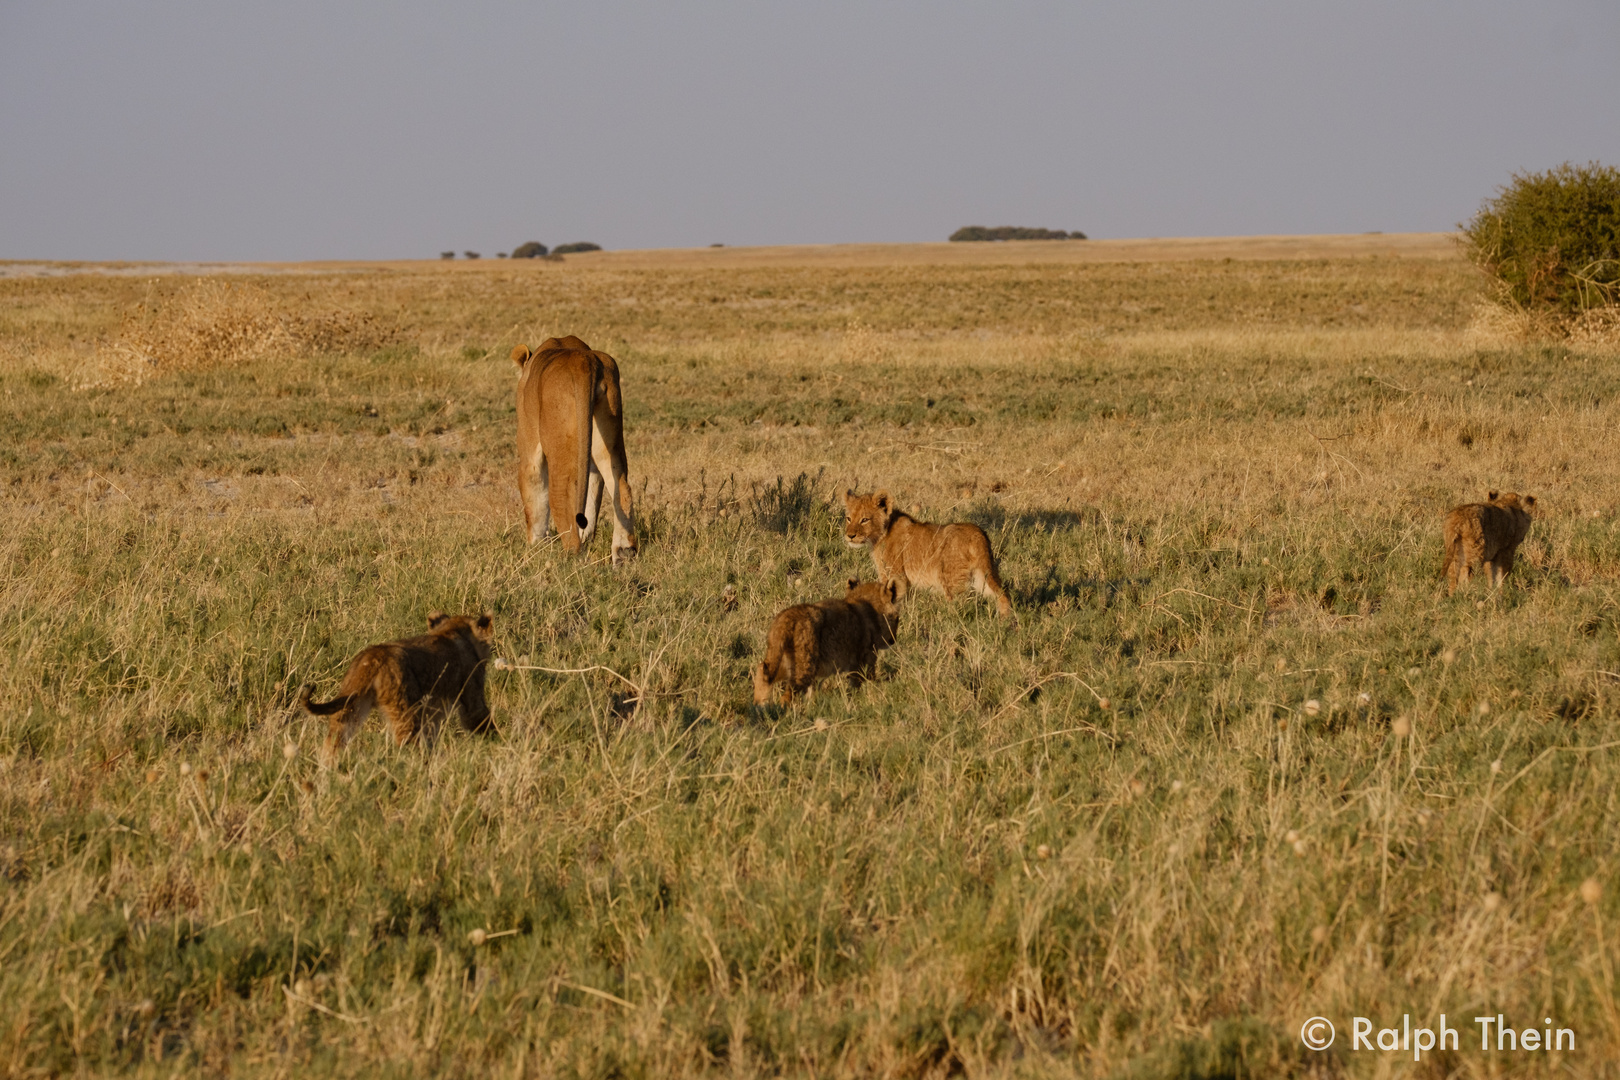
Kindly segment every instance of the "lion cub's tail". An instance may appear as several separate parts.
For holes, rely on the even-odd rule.
[[[328,715],[338,712],[348,706],[351,696],[341,696],[324,703],[316,703],[311,700],[314,687],[310,684],[306,684],[302,688],[299,695],[298,703],[301,708],[314,715]]]
[[[767,662],[762,660],[760,664],[755,667],[753,675],[754,702],[759,705],[769,704],[772,690],[771,676],[768,671]]]
[[[755,702],[759,705],[770,704],[774,691],[774,684],[791,672],[791,659],[787,654],[789,650],[788,643],[772,634],[767,637],[766,655],[755,669],[753,677]],[[790,669],[784,673],[785,664]]]
[[[1462,538],[1460,529],[1454,532],[1448,527],[1442,569],[1442,579],[1452,578],[1463,558],[1462,547]]]

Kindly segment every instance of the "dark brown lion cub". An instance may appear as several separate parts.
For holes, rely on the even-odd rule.
[[[859,583],[851,577],[845,597],[789,607],[776,615],[768,632],[765,658],[754,671],[754,698],[757,705],[770,704],[780,685],[785,685],[788,700],[809,690],[815,680],[846,672],[852,684],[876,675],[876,652],[893,644],[898,624],[899,585],[895,581]]]
[[[1485,572],[1491,585],[1499,588],[1514,564],[1516,552],[1529,530],[1537,500],[1532,496],[1490,491],[1485,503],[1464,504],[1449,511],[1444,524],[1444,552],[1443,575],[1449,580],[1450,592],[1467,585],[1472,572],[1477,568]]]
[[[463,727],[475,732],[493,731],[485,695],[486,668],[491,654],[492,616],[450,616],[436,612],[428,616],[428,634],[371,646],[355,656],[335,698],[322,704],[311,701],[313,686],[303,686],[298,703],[312,714],[333,716],[325,749],[326,760],[332,760],[357,733],[373,707],[381,707],[399,745],[422,739],[431,748],[450,710],[458,710]]]

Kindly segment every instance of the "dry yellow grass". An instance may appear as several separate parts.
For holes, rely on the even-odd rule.
[[[1614,1010],[1620,575],[1619,382],[1608,345],[1483,343],[1468,334],[1477,281],[1450,256],[1071,264],[678,266],[415,264],[246,276],[276,310],[303,312],[306,292],[391,326],[395,344],[176,371],[116,390],[70,388],[147,286],[142,278],[85,274],[0,282],[0,385],[6,406],[0,637],[0,1073],[671,1075],[1390,1076],[1412,1055],[1348,1050],[1349,1016],[1461,1027],[1463,1048],[1424,1060],[1426,1076],[1615,1075],[1620,1019]],[[980,603],[915,596],[877,683],[764,717],[750,711],[748,676],[773,611],[830,594],[871,561],[842,547],[835,508],[773,494],[802,471],[833,493],[881,484],[934,520],[973,518],[989,531],[1022,621],[1007,628]],[[525,547],[513,481],[509,345],[571,330],[620,358],[644,554],[628,571]],[[521,668],[490,676],[499,742],[450,738],[432,758],[362,737],[334,773],[315,767],[319,728],[285,711],[302,681],[330,682],[359,646],[414,630],[429,609],[495,611],[502,653]],[[1440,514],[1498,485],[1534,494],[1543,508],[1506,590],[1447,597],[1438,576]],[[1473,1015],[1575,1029],[1575,1053],[1481,1053]],[[1300,1047],[1299,1024],[1314,1012],[1335,1018],[1341,1041],[1324,1056]]]

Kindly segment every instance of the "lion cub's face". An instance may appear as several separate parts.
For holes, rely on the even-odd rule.
[[[851,489],[844,494],[847,516],[845,531],[846,544],[851,547],[861,547],[876,543],[887,533],[892,515],[892,508],[888,494],[882,491],[869,495],[859,497]]]

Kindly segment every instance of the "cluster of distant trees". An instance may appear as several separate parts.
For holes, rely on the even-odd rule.
[[[600,245],[589,242],[576,242],[562,244],[548,251],[547,246],[537,241],[530,241],[519,245],[511,253],[511,258],[543,258],[583,252],[603,250]]]
[[[967,226],[957,230],[949,237],[949,241],[1061,240],[1086,240],[1084,232],[1045,229],[1041,228],[1006,226],[991,227],[977,226]]]
[[[555,259],[567,254],[602,250],[600,245],[589,242],[578,242],[562,244],[552,249],[537,241],[530,241],[519,245],[510,253],[511,258],[532,258]],[[473,260],[481,258],[480,252],[466,251],[462,253],[466,259]],[[444,260],[453,260],[457,256],[454,251],[440,252],[440,258]],[[508,254],[502,251],[497,257],[507,258]]]

